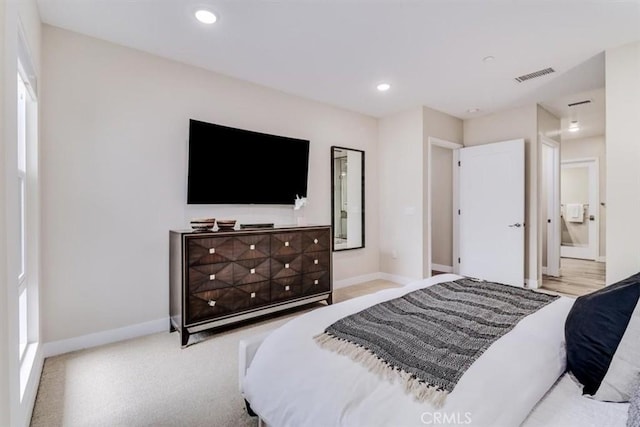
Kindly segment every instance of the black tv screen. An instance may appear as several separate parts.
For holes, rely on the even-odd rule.
[[[268,204],[293,205],[297,196],[306,197],[309,156],[309,140],[268,134],[190,119],[189,131],[187,204]]]

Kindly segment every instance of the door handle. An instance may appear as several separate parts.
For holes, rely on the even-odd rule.
[[[595,217],[594,215],[590,215],[589,218],[590,221],[595,221]]]
[[[523,225],[519,223],[514,223],[516,224],[512,224],[507,227],[514,227],[519,228]]]

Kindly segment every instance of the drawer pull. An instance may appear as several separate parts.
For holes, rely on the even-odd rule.
[[[318,243],[318,239],[316,239],[318,238],[314,239],[313,243],[314,241],[314,244],[316,244]]]
[[[289,241],[285,241],[284,244],[285,247],[289,247],[290,243],[289,245]]]
[[[290,290],[290,286],[286,285],[288,286],[285,286],[285,291],[289,291]]]
[[[208,303],[209,306],[214,307],[216,303],[216,301],[214,300],[209,300]]]
[[[250,245],[250,250],[255,250],[255,245],[253,244]]]
[[[319,280],[315,279],[317,280],[314,280],[314,284],[316,285],[319,284]]]
[[[254,292],[253,291],[250,295],[251,298],[255,298],[256,297],[256,293]]]
[[[255,268],[252,268],[250,271],[251,274],[255,274]]]
[[[216,279],[216,275],[215,274],[212,274],[209,276],[209,280],[212,281]]]
[[[287,269],[291,268],[288,266],[290,266],[289,263],[285,263],[284,267]]]
[[[318,259],[314,259],[314,264],[318,264],[319,262],[319,260]]]

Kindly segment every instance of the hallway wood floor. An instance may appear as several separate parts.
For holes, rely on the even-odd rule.
[[[565,258],[561,258],[561,277],[543,276],[541,289],[560,293],[565,295],[574,296],[580,296],[603,288],[605,284],[605,263],[579,259]]]

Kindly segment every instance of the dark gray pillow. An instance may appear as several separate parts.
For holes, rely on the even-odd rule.
[[[634,393],[630,401],[630,405],[628,414],[627,427],[636,427],[640,426],[640,377],[639,375],[636,388]]]
[[[629,400],[634,384],[627,382],[633,380],[639,369],[638,346],[640,330],[640,313],[634,313],[640,296],[640,272],[598,291],[577,298],[565,322],[565,332],[567,352],[567,369],[583,386],[583,394],[590,395],[599,400],[623,402]]]

